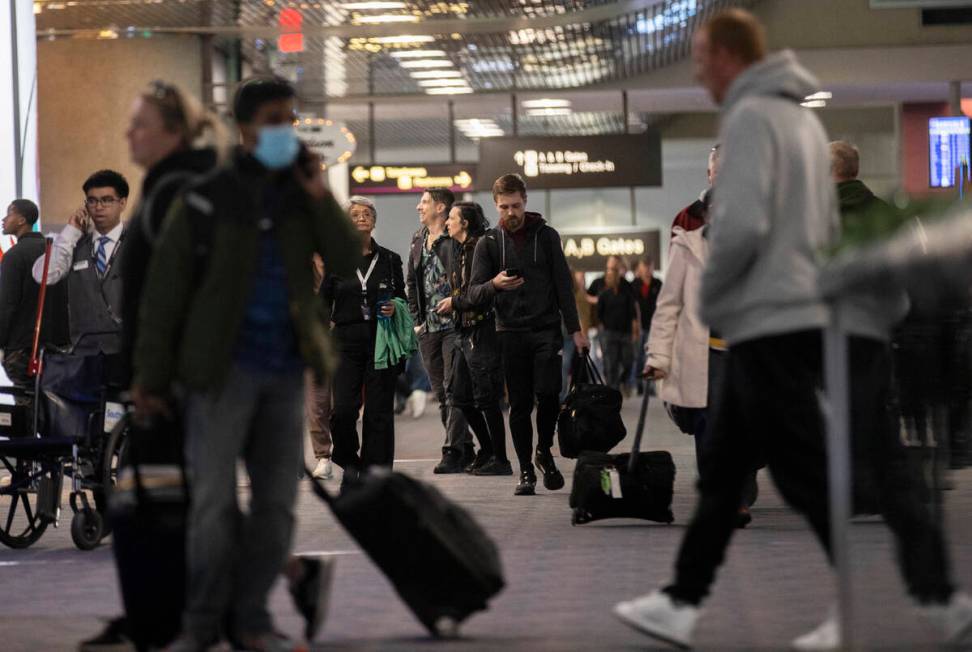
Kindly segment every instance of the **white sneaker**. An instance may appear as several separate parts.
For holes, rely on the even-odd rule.
[[[678,605],[666,594],[660,591],[655,591],[644,596],[616,604],[612,612],[624,623],[653,638],[684,649],[691,648],[691,637],[696,623],[701,613],[700,608],[690,605]]]
[[[833,650],[840,648],[841,642],[840,629],[835,609],[832,608],[827,617],[817,628],[793,640],[791,644],[792,649],[810,651]]]
[[[958,644],[972,631],[972,598],[966,592],[955,590],[947,604],[924,606],[920,608],[923,616],[930,621],[940,630],[946,644]]]
[[[428,396],[426,391],[416,389],[412,393],[409,398],[411,402],[412,414],[413,418],[417,419],[423,416],[426,409]]]
[[[333,478],[333,470],[331,460],[328,458],[319,458],[312,474],[314,478],[325,480]]]

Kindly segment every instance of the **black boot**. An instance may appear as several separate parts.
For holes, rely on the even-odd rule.
[[[461,456],[459,461],[464,471],[468,472],[468,468],[473,464],[477,458],[476,449],[472,443],[469,443],[462,446]]]
[[[473,471],[473,474],[479,476],[509,476],[513,475],[511,463],[505,459],[501,460],[493,456],[481,466]]]
[[[530,496],[535,495],[536,475],[531,465],[520,472],[520,480],[514,491],[514,495],[519,496]]]
[[[461,452],[450,448],[444,449],[442,458],[439,464],[434,467],[433,474],[446,474],[463,473],[463,468],[461,461]]]
[[[472,462],[465,466],[464,471],[469,474],[475,474],[477,470],[484,466],[491,458],[490,454],[480,449],[476,453]]]
[[[543,475],[543,484],[546,489],[551,491],[558,490],[564,487],[565,481],[561,472],[557,469],[552,455],[549,449],[545,449],[538,447],[535,454],[535,463]]]

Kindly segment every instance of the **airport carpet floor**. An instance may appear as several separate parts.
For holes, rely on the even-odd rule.
[[[645,592],[669,580],[676,549],[696,500],[693,440],[675,431],[658,402],[651,404],[643,449],[671,450],[678,469],[672,526],[623,519],[571,527],[568,499],[572,461],[558,459],[569,483],[558,493],[539,489],[536,497],[513,497],[514,479],[432,475],[443,434],[434,405],[422,418],[398,417],[396,469],[430,482],[470,510],[500,545],[508,585],[487,611],[467,620],[458,641],[431,641],[388,583],[302,482],[294,551],[326,553],[338,557],[328,622],[309,650],[422,650],[471,652],[481,650],[631,650],[664,648],[617,622],[610,613],[613,603]],[[750,526],[736,535],[697,630],[696,645],[701,650],[781,650],[794,637],[817,625],[835,599],[835,580],[803,520],[784,506],[765,471],[759,477],[761,492]],[[88,553],[74,549],[66,521],[27,550],[0,549],[0,651],[68,650],[100,628],[102,620],[120,611],[120,599],[108,544]],[[860,649],[915,650],[936,649],[933,636],[916,617],[895,567],[893,541],[880,518],[867,518],[852,525],[855,600]],[[972,470],[951,474],[952,488],[946,494],[950,550],[957,582],[972,588]],[[281,581],[272,593],[271,606],[279,628],[296,637],[303,627]],[[623,415],[631,433],[637,416],[637,400],[627,400]]]

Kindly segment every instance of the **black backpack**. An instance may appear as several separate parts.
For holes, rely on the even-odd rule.
[[[618,390],[606,386],[587,352],[582,353],[577,352],[573,360],[570,387],[558,418],[558,437],[561,455],[570,458],[576,458],[584,451],[593,451],[605,453],[623,440],[626,435],[626,430],[621,416],[622,396]]]

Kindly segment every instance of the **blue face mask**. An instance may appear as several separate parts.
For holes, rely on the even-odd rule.
[[[253,154],[264,166],[272,170],[278,170],[287,167],[293,163],[299,153],[299,141],[292,125],[286,124],[277,126],[264,127],[259,131],[258,142]]]

